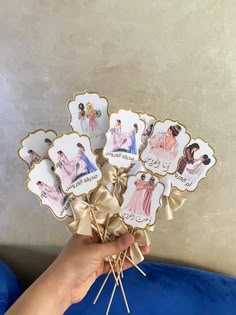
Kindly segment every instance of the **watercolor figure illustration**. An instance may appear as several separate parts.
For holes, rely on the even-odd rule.
[[[164,191],[164,185],[159,181],[158,177],[152,175],[146,172],[140,172],[134,176],[129,177],[127,186],[127,190],[123,196],[124,200],[121,206],[121,210],[125,223],[126,223],[134,227],[142,227],[153,224],[155,221],[156,212],[160,205],[161,197]]]
[[[144,162],[146,167],[156,174],[164,175],[167,173],[174,173],[177,168],[179,158],[182,156],[185,145],[189,142],[189,135],[185,132],[185,128],[178,123],[168,121],[164,123],[159,122],[155,125],[154,130],[151,136],[149,137],[147,146],[143,151],[141,157]]]
[[[91,146],[94,150],[98,149],[102,149],[105,145],[106,139],[105,134],[109,127],[108,102],[106,98],[100,97],[98,93],[83,92],[76,95],[74,99],[68,103],[68,109],[70,113],[70,124],[73,130],[78,132],[89,136],[91,140]]]
[[[107,150],[109,153],[114,152],[125,152],[136,155],[137,153],[136,135],[138,132],[138,127],[137,123],[134,124],[132,128],[129,132],[122,131],[122,123],[120,119],[117,119],[117,120],[114,126],[109,130],[110,132],[110,140],[109,138]]]
[[[186,189],[190,191],[194,190],[197,186],[200,180],[205,177],[207,172],[216,162],[213,151],[207,143],[200,139],[193,140],[192,139],[190,143],[185,149],[182,157],[179,161],[178,167],[176,173],[172,177],[172,181],[175,186],[181,190],[185,190]]]
[[[25,138],[21,140],[21,147],[18,151],[18,154],[22,160],[24,160],[27,164],[29,168],[33,168],[34,164],[38,162],[44,158],[47,158],[47,150],[50,145],[51,145],[52,141],[56,136],[55,132],[51,130],[45,131],[41,129],[40,129],[28,134]]]
[[[119,113],[113,113],[110,117],[110,126],[106,134],[107,141],[105,146],[103,152],[104,157],[108,159],[110,164],[114,165],[118,167],[128,167],[135,163],[139,158],[140,147],[142,144],[142,134],[145,128],[145,124],[143,120],[141,120],[139,114],[131,111],[132,110],[119,110]]]
[[[71,132],[63,134],[59,137],[54,140],[52,145],[48,150],[48,154],[53,163],[54,168],[54,172],[60,177],[62,190],[66,195],[71,193],[75,196],[79,196],[85,193],[88,193],[92,190],[96,188],[98,183],[101,179],[102,175],[100,170],[97,166],[96,161],[96,156],[91,149],[90,140],[86,135],[80,135],[76,132]]]
[[[77,143],[77,153],[74,157],[73,159],[69,160],[66,156],[63,151],[60,150],[57,152],[58,156],[58,162],[55,166],[61,169],[62,178],[63,182],[66,186],[70,185],[78,179],[97,170],[96,166],[92,163],[86,155],[84,146],[80,143]]]
[[[155,183],[155,179],[154,177],[150,177],[149,181],[145,181],[146,175],[142,174],[140,178],[141,179],[136,180],[135,183],[136,188],[127,206],[126,207],[127,210],[133,213],[143,215],[149,217],[150,213],[152,198],[153,191],[154,191],[157,185],[157,183]]]
[[[41,199],[46,198],[50,207],[53,209],[57,210],[57,211],[63,208],[64,205],[67,198],[67,195],[65,198],[65,196],[61,190],[59,185],[57,186],[50,186],[41,181],[37,181],[36,185],[37,185],[41,192]]]
[[[33,166],[30,170],[28,176],[27,186],[29,190],[39,197],[42,203],[43,204],[48,206],[52,211],[55,216],[60,219],[64,218],[67,216],[73,216],[69,204],[70,200],[69,196],[65,195],[60,186],[59,181],[56,175],[52,172],[51,167],[52,169],[52,164],[50,160],[46,159],[42,159],[42,160]]]

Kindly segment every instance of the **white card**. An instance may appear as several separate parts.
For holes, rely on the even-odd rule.
[[[172,174],[176,171],[178,164],[179,160],[183,154],[184,149],[190,139],[190,135],[186,132],[186,128],[181,124],[176,121],[173,121],[168,119],[163,122],[156,122],[152,136],[148,140],[147,146],[143,151],[141,155],[141,159],[147,169],[151,171],[155,174],[161,175]]]
[[[162,195],[164,191],[164,185],[160,182],[158,177],[153,176],[149,173],[145,172],[140,172],[134,176],[129,177],[127,185],[127,189],[123,196],[124,198],[123,204],[121,206],[121,214],[126,224],[131,226],[134,228],[144,228],[148,225],[154,225],[156,218],[156,210],[160,207]]]
[[[96,93],[91,93],[86,91],[82,93],[78,93],[73,100],[68,103],[68,109],[70,113],[70,124],[73,130],[77,131],[81,134],[88,135],[91,141],[91,146],[93,150],[105,148],[104,147],[106,140],[105,134],[109,127],[108,101],[105,97],[101,97]]]
[[[48,149],[48,154],[53,163],[55,168],[55,172],[60,178],[63,191],[67,194],[71,193],[75,196],[79,196],[86,193],[86,194],[95,189],[102,177],[101,172],[96,163],[96,155],[92,152],[89,138],[86,136],[81,136],[76,132],[72,132],[63,134],[55,139],[52,146]]]
[[[185,190],[192,191],[196,189],[198,184],[201,180],[207,176],[208,170],[214,166],[216,162],[216,158],[214,157],[214,153],[213,149],[209,145],[209,144],[198,138],[199,139],[192,139],[188,146],[185,149],[184,154],[180,160],[178,166],[177,170],[175,174],[171,176],[172,185],[183,191]]]
[[[113,113],[110,118],[110,128],[106,134],[107,138],[107,141],[103,152],[104,156],[108,159],[110,164],[120,167],[129,167],[133,163],[139,159],[139,150],[142,143],[141,138],[145,127],[145,123],[140,119],[139,114],[135,113],[130,110],[119,110],[119,113]]]
[[[28,173],[27,188],[37,196],[40,200],[42,204],[48,206],[55,216],[59,219],[63,219],[68,216],[72,216],[72,212],[70,206],[70,196],[65,195],[60,188],[59,181],[56,175],[51,171],[52,165],[51,161],[47,159],[43,159],[39,162],[35,163]]]
[[[33,132],[29,133],[26,137],[21,140],[21,147],[18,151],[18,154],[22,160],[26,162],[29,167],[29,168],[33,166],[35,162],[39,161],[43,158],[47,158],[47,150],[50,145],[51,145],[52,141],[57,135],[54,131],[50,130],[46,131],[40,129]]]

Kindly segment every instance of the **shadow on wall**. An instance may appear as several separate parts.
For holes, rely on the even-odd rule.
[[[0,259],[10,266],[20,280],[24,288],[28,287],[34,280],[42,274],[55,259],[59,253],[61,249],[60,247],[48,246],[23,247],[17,246],[12,246],[0,245]],[[193,268],[206,270],[202,266],[198,266],[179,260],[175,260],[159,258],[157,257],[148,256],[144,258],[147,261],[154,261],[162,263],[167,263],[171,264],[184,266]],[[207,271],[218,272],[215,270],[209,270]]]

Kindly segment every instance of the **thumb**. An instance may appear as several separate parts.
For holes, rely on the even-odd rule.
[[[127,235],[124,235],[111,242],[103,243],[104,244],[99,244],[100,248],[101,256],[103,258],[116,254],[118,254],[123,251],[127,249],[128,249],[129,246],[133,244],[134,240],[134,239],[133,235],[129,234],[125,234]]]

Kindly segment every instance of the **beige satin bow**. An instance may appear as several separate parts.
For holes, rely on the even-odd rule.
[[[137,229],[133,231],[129,230],[129,229],[121,217],[117,216],[112,218],[111,219],[107,228],[108,232],[118,237],[125,234],[129,232],[134,236],[135,241],[130,247],[130,254],[132,261],[136,264],[137,264],[144,260],[144,258],[141,251],[139,246],[149,246],[151,242],[148,234],[146,230],[141,229]]]
[[[162,219],[163,218],[167,220],[172,220],[173,218],[173,212],[177,210],[182,207],[186,200],[186,199],[183,194],[183,192],[179,191],[177,188],[173,187],[172,186],[171,191],[169,196],[163,196],[162,199],[162,204],[158,211],[158,218]]]
[[[74,217],[74,221],[68,224],[68,229],[74,231],[74,233],[92,236],[92,224],[96,223],[95,226],[98,224],[104,224],[108,216],[112,216],[120,211],[120,207],[118,202],[116,198],[110,193],[106,187],[100,185],[99,189],[86,196],[79,197],[74,200],[71,205]],[[93,218],[95,221],[97,222],[93,222]]]
[[[122,204],[123,200],[123,195],[127,187],[128,173],[127,169],[123,168],[118,168],[108,163],[104,163],[101,169],[103,177],[103,185],[105,185],[105,186],[110,183],[113,185],[113,193],[118,200],[120,205]]]

